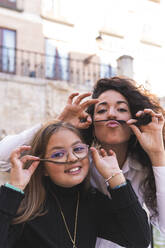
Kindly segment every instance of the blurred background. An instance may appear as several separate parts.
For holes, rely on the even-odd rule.
[[[13,134],[37,124],[57,115],[65,105],[68,95],[72,92],[89,92],[99,77],[109,77],[117,75],[124,75],[132,78],[157,95],[160,99],[162,106],[165,107],[164,71],[165,49],[165,0],[159,0],[42,0],[0,0],[0,114],[1,118],[0,125],[0,139],[9,134]],[[154,230],[155,242],[155,248],[165,247],[165,238],[161,236],[157,230]]]

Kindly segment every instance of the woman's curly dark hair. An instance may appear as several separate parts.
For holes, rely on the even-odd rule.
[[[149,91],[145,90],[143,86],[137,86],[135,81],[131,79],[124,77],[116,77],[100,79],[96,84],[93,91],[92,98],[95,99],[99,97],[102,93],[108,90],[114,90],[118,92],[124,96],[127,100],[129,104],[131,114],[133,119],[138,110],[142,110],[146,108],[150,108],[156,112],[161,112],[165,117],[165,113],[162,107],[160,106],[159,101],[156,96],[150,93]],[[144,197],[146,204],[149,208],[153,210],[154,215],[158,215],[157,214],[156,189],[154,176],[153,174],[152,165],[150,160],[147,154],[136,139],[136,135],[132,135],[129,141],[128,148],[128,153],[142,164],[143,168],[146,173],[146,178],[144,175],[144,178],[140,184],[141,189],[143,189]],[[87,130],[81,130],[86,142],[91,145],[94,139],[93,132],[94,128],[93,123]],[[87,111],[93,119],[94,109],[94,105],[91,105]],[[163,137],[165,137],[164,132],[163,128]]]

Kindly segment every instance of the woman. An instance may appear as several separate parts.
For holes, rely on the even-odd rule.
[[[51,248],[55,247],[62,248],[66,247],[81,248],[90,248],[95,247],[96,237],[99,236],[113,241],[123,246],[138,248],[145,248],[149,244],[150,236],[147,216],[137,199],[129,183],[125,179],[120,169],[114,152],[109,149],[109,156],[104,149],[100,149],[100,155],[95,148],[91,148],[92,157],[99,172],[108,184],[108,190],[111,195],[112,200],[98,191],[89,187],[87,177],[89,168],[88,151],[88,146],[83,141],[78,130],[69,124],[58,121],[42,128],[35,136],[31,147],[23,146],[16,148],[11,155],[11,162],[10,181],[0,188],[0,247],[16,248],[29,247]],[[25,152],[30,150],[29,154],[22,156],[22,152]]]
[[[164,212],[165,196],[165,184],[164,180],[165,174],[165,162],[164,139],[164,117],[163,119],[164,112],[157,99],[142,88],[136,86],[135,82],[125,78],[116,77],[109,79],[102,79],[97,82],[93,92],[92,98],[96,98],[100,101],[88,109],[94,123],[86,130],[84,134],[89,143],[94,142],[95,145],[103,147],[106,150],[112,148],[116,153],[120,168],[122,169],[126,177],[130,180],[135,191],[142,205],[146,205],[149,211],[151,223],[160,229],[165,234],[165,216]],[[93,166],[91,171],[93,184],[106,193],[102,178],[97,173]],[[136,125],[137,118],[144,115],[147,114],[151,116],[151,122],[146,125]],[[113,245],[112,243],[98,240],[97,243],[97,247],[118,247],[117,245]],[[124,119],[125,123],[117,122]]]

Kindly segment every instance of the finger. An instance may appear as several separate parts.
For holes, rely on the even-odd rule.
[[[85,129],[89,127],[92,123],[92,119],[90,115],[84,111],[81,113],[79,127],[81,129]]]
[[[91,124],[92,123],[92,119],[90,115],[88,115],[87,120],[87,122]]]
[[[116,154],[111,148],[109,151],[109,155],[111,156],[115,156],[116,158]]]
[[[160,122],[164,122],[165,120],[163,114],[156,114],[156,116]]]
[[[17,168],[18,169],[22,168],[22,164],[20,160],[16,157],[12,156],[10,159],[11,164],[12,168]]]
[[[144,113],[147,113],[151,115],[151,116],[155,116],[156,112],[155,112],[151,109],[146,108],[145,110],[144,108]]]
[[[159,114],[155,112],[151,109],[144,109],[144,113],[150,114],[152,117],[156,117],[158,114],[159,116]]]
[[[81,123],[85,122],[92,123],[92,118],[91,117],[87,112],[83,111],[82,113],[81,111],[81,114],[79,118]]]
[[[164,121],[164,118],[162,113],[157,113],[155,112],[151,109],[144,109],[144,112],[150,114],[151,116],[159,119],[159,121]]]
[[[144,114],[145,113],[147,113],[151,115],[152,116],[154,116],[156,113],[151,109],[147,109],[146,107],[146,109],[138,111],[136,114],[137,118],[138,117]]]
[[[41,161],[36,161],[34,162],[33,162],[29,168],[28,169],[28,170],[30,174],[31,175],[32,175],[38,166],[40,162]]]
[[[139,119],[139,121],[138,125],[142,126],[144,122],[145,123],[147,123],[143,125],[146,125],[152,123],[150,122],[158,123],[158,118],[156,116],[157,114],[151,109],[145,109],[142,111],[138,111],[136,114],[136,115],[138,118],[142,118],[143,119]]]
[[[30,150],[31,148],[31,146],[22,145],[24,146],[20,146],[16,148],[15,148],[11,154],[13,154],[19,156],[20,156],[23,151]]]
[[[72,104],[73,99],[74,97],[79,95],[78,91],[77,93],[72,93],[68,98],[67,104]]]
[[[82,122],[84,123],[79,123],[78,128],[82,129],[86,129],[90,126],[92,122],[91,123],[87,122]]]
[[[12,165],[12,167],[18,166],[17,162],[18,163],[21,162],[19,158],[20,158],[22,152],[26,150],[30,150],[31,148],[31,146],[22,146],[18,147],[12,152],[10,157],[10,161]],[[20,164],[19,165],[20,167]]]
[[[91,95],[91,93],[83,93],[85,94],[81,94],[80,97],[79,95],[75,101],[75,104],[79,105],[82,100],[87,97]]]
[[[90,152],[91,150],[93,161],[96,163],[99,159],[100,161],[100,156],[96,148],[92,147],[90,147]]]
[[[132,124],[128,126],[132,129],[132,130],[135,135],[136,135],[137,139],[140,139],[141,135],[141,133],[140,129],[136,126]]]
[[[154,115],[158,118],[160,118],[164,119],[163,115],[160,113],[158,113]]]
[[[98,103],[100,101],[97,99],[92,99],[88,100],[82,103],[81,106],[82,109],[85,109],[91,105]]]
[[[155,118],[157,118],[159,124],[160,123],[164,123],[165,120],[162,114],[158,113],[160,114],[155,114]]]
[[[141,110],[137,112],[136,115],[138,117],[143,114],[143,111]]]
[[[108,155],[106,151],[102,148],[101,147],[100,152],[101,156],[104,157]]]
[[[26,155],[24,156],[20,159],[23,164],[27,162],[28,161],[36,161],[34,160],[38,161],[39,161],[39,159],[41,158],[30,155]]]
[[[162,115],[160,114],[162,113],[157,113],[155,112],[151,109],[144,109],[144,113],[147,114],[149,114],[151,116],[153,124],[154,123],[163,123],[164,121],[164,119]]]
[[[129,119],[126,123],[129,125],[131,125],[137,122],[137,119]]]

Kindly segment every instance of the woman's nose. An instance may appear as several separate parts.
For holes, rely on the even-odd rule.
[[[116,112],[114,108],[112,107],[110,107],[107,112],[108,118],[114,118],[115,120],[116,116]]]

